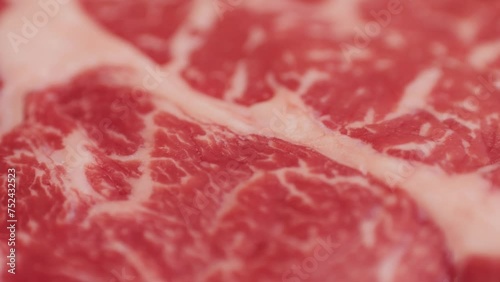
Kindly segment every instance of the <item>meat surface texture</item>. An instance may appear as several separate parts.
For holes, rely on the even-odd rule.
[[[495,0],[434,1],[386,0],[78,0],[0,0],[0,105],[0,219],[2,223],[0,281],[27,282],[367,282],[500,282],[500,2]],[[15,174],[15,193],[8,189],[10,174]]]

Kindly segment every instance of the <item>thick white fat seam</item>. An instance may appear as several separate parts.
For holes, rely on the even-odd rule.
[[[51,160],[57,165],[63,166],[66,170],[63,184],[66,186],[64,191],[68,198],[72,197],[74,188],[81,195],[91,196],[97,198],[101,198],[92,188],[85,174],[86,166],[95,162],[93,155],[86,148],[89,143],[88,138],[85,133],[79,130],[78,129],[64,138],[63,145],[64,143],[64,149],[58,151],[54,151],[50,156]]]
[[[386,152],[389,150],[399,150],[411,152],[412,151],[416,151],[423,155],[425,157],[429,157],[434,149],[435,149],[438,143],[437,142],[433,142],[427,141],[429,142],[422,143],[418,143],[414,142],[396,145],[389,147],[383,151]]]
[[[193,4],[191,11],[186,20],[172,38],[170,50],[172,54],[172,62],[169,63],[169,67],[166,69],[167,73],[180,71],[188,65],[189,61],[189,56],[202,42],[202,41],[199,35],[209,31],[217,22],[218,18],[217,10],[214,9],[214,4],[215,2],[203,0],[196,0]]]
[[[500,40],[489,42],[475,47],[469,55],[468,60],[472,65],[478,69],[482,70],[488,67],[489,63],[490,64],[498,58],[500,58]]]
[[[222,102],[201,96],[184,83],[180,77],[173,74],[169,77],[169,82],[176,86],[176,91],[163,87],[158,93],[168,98],[182,108],[186,114],[200,121],[209,121],[229,128],[242,134],[257,134],[276,137],[293,143],[302,145],[315,149],[335,161],[371,174],[390,185],[404,189],[424,208],[442,229],[457,260],[462,260],[471,255],[481,255],[500,256],[500,223],[497,219],[500,215],[500,195],[491,193],[491,183],[487,182],[480,173],[474,173],[459,175],[450,175],[435,167],[406,161],[388,156],[376,151],[369,145],[328,129],[321,125],[299,98],[291,93],[280,92],[271,100],[246,109],[235,105],[227,106]],[[180,89],[184,95],[182,101],[176,95]],[[188,105],[182,102],[187,100],[192,102]]]
[[[387,256],[382,260],[379,266],[377,274],[378,282],[395,282],[394,277],[398,268],[405,251],[404,247],[402,246],[395,249]]]
[[[231,86],[226,92],[225,99],[231,101],[235,101],[239,98],[243,98],[244,92],[248,85],[248,75],[246,65],[244,62],[239,62],[237,65],[235,72],[231,80]]]
[[[335,30],[340,34],[347,36],[359,32],[357,28],[364,26],[365,22],[362,18],[360,14],[359,6],[365,0],[339,0],[337,1],[325,1],[321,4],[323,7],[316,10],[320,10],[318,17],[324,20],[329,21],[333,21]]]
[[[0,24],[0,34],[5,37],[0,42],[0,75],[4,82],[3,93],[0,97],[0,104],[5,106],[0,114],[0,135],[6,132],[22,120],[24,98],[30,91],[65,81],[84,70],[105,64],[116,65],[124,64],[123,58],[130,58],[128,64],[142,65],[147,60],[133,48],[122,43],[104,32],[81,13],[75,1],[65,1],[69,3],[59,5],[58,12],[48,17],[47,24],[35,26],[29,39],[23,32],[27,24],[23,22],[24,17],[32,22],[34,17],[44,12],[38,1],[17,0],[11,4],[8,11],[2,14],[2,20]],[[25,38],[22,43],[16,44],[7,37],[17,36]]]
[[[500,243],[497,239],[500,234],[500,223],[497,219],[500,215],[500,195],[491,193],[491,185],[478,173],[458,175],[449,175],[437,168],[422,164],[414,163],[392,157],[379,153],[368,145],[338,133],[330,131],[319,124],[309,115],[306,108],[299,99],[290,94],[278,95],[271,101],[254,106],[251,110],[255,113],[256,125],[260,122],[262,127],[267,127],[275,136],[288,141],[313,148],[332,159],[345,165],[370,173],[390,185],[403,188],[426,210],[442,229],[448,240],[449,245],[459,260],[473,254],[500,255]],[[298,130],[290,132],[283,131],[289,126],[269,127],[272,123],[266,123],[274,118],[272,114],[274,108],[283,108],[283,104],[287,104],[284,122],[288,121]]]
[[[122,255],[122,256],[129,264],[134,266],[134,271],[138,272],[140,277],[145,281],[162,281],[165,279],[155,271],[151,271],[151,266],[147,264],[143,258],[142,254],[140,253],[134,248],[127,244],[122,243],[118,238],[115,238],[116,234],[110,232],[106,234],[107,239],[110,244],[106,247],[110,250]],[[131,272],[131,270],[123,267],[115,269],[114,273],[124,276],[124,275],[128,275],[131,277],[120,277],[127,280],[134,280],[136,279],[135,275],[127,274],[127,271]]]
[[[310,15],[314,15],[314,18],[327,22],[335,23],[332,26],[336,33],[346,36],[359,32],[357,28],[362,27],[365,23],[359,12],[359,6],[364,0],[349,0],[325,1],[312,5],[306,3],[286,1],[251,0],[253,1],[238,1],[242,3],[236,6],[241,6],[254,11],[261,13],[279,12],[288,11],[287,15],[292,15],[288,19],[284,19],[283,25],[294,24],[295,16],[298,16],[297,11]]]
[[[475,39],[477,34],[479,30],[479,22],[475,19],[470,18],[466,18],[458,21],[456,26],[455,28],[455,32],[460,39],[464,41],[463,42],[467,43],[471,43]]]
[[[158,107],[170,108],[174,104],[185,114],[201,122],[214,123],[243,134],[259,134],[277,137],[290,142],[313,148],[335,161],[371,174],[388,183],[408,191],[421,207],[425,209],[443,230],[457,259],[463,259],[473,254],[500,255],[500,221],[500,196],[488,191],[491,185],[478,174],[449,175],[436,168],[420,164],[414,164],[379,153],[366,144],[325,128],[296,95],[279,90],[274,99],[248,109],[212,99],[193,90],[181,79],[174,67],[172,74],[153,91],[157,95]],[[7,41],[0,41],[0,70],[6,81],[6,92],[1,103],[8,102],[15,108],[13,113],[20,116],[7,126],[18,124],[22,113],[21,103],[25,91],[51,85],[64,80],[90,67],[106,64],[127,65],[138,69],[140,79],[129,81],[131,86],[142,87],[141,83],[147,68],[155,68],[151,61],[138,54],[130,46],[99,30],[71,4],[67,4],[63,13],[53,19],[27,44],[21,46],[22,56],[17,56]],[[37,11],[36,1],[19,1],[0,26],[0,32],[4,33],[21,28],[19,18]]]
[[[432,91],[442,74],[441,70],[438,68],[431,68],[421,71],[414,80],[406,87],[395,112],[390,114],[388,118],[389,119],[409,113],[411,113],[419,109],[425,108],[427,104],[427,98],[432,92]]]

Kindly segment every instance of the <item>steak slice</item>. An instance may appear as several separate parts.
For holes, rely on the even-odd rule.
[[[257,135],[240,135],[218,125],[189,121],[167,107],[158,107],[160,98],[123,86],[109,84],[120,70],[99,69],[81,74],[67,84],[54,86],[28,95],[24,122],[3,137],[1,169],[15,167],[19,178],[18,200],[19,237],[19,270],[14,281],[120,281],[162,281],[296,281],[298,277],[307,281],[339,280],[343,281],[412,280],[440,281],[449,278],[452,272],[445,242],[439,230],[404,192],[392,190],[372,177],[337,163],[305,147],[297,146],[281,140]],[[45,114],[48,107],[54,109],[50,115]],[[4,279],[13,277],[6,273]]]
[[[458,5],[449,1],[412,3],[404,1],[261,1],[92,1],[13,1],[0,18],[0,31],[11,36],[0,44],[0,75],[5,83],[0,95],[1,181],[7,184],[7,170],[16,169],[15,276],[3,269],[2,281],[300,281],[500,281],[500,196],[498,123],[500,104],[496,72],[500,62],[496,13],[500,9],[495,1],[466,1]],[[12,41],[12,34],[23,36],[30,20],[36,31],[25,41]],[[0,252],[7,257],[11,252],[6,231]],[[9,226],[7,206],[1,205],[2,220]],[[2,204],[12,198],[5,188],[0,193]],[[39,24],[41,12],[47,14],[47,24]]]

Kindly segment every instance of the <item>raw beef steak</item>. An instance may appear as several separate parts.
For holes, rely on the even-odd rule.
[[[4,259],[0,281],[70,282],[223,282],[228,281],[291,282],[402,282],[500,282],[500,1],[319,0],[309,1],[217,0],[31,0],[0,1],[0,97],[0,180],[0,219],[4,223],[0,252]]]

